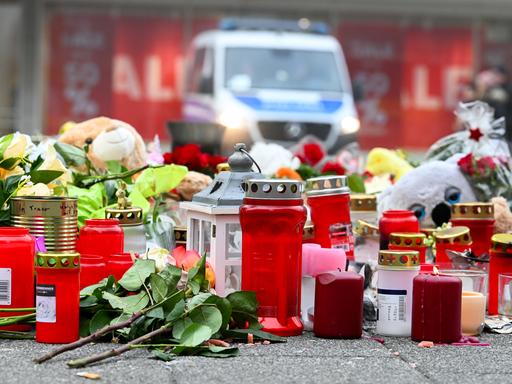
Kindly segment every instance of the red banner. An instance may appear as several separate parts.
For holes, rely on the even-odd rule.
[[[49,68],[47,92],[45,109],[47,114],[45,133],[52,134],[58,132],[60,126],[68,120],[81,121],[100,115],[109,115],[111,108],[111,83],[112,41],[113,27],[110,17],[98,15],[64,13],[51,16],[49,20]]]
[[[405,34],[404,43],[402,105],[402,130],[401,139],[403,147],[414,148],[426,148],[440,138],[454,131],[454,116],[453,112],[461,95],[462,84],[467,83],[472,73],[472,64],[473,52],[471,30],[467,28],[438,27],[425,29],[417,28],[409,28]]]
[[[402,31],[399,26],[380,24],[345,23],[339,27],[338,36],[344,50],[354,88],[355,94],[359,94],[360,98],[357,102],[357,106],[361,123],[361,128],[359,139],[362,147],[369,148],[376,146],[396,147],[396,136],[401,127],[401,110],[400,103],[402,52]]]
[[[115,38],[115,53],[113,61],[113,79],[112,86],[113,106],[111,115],[129,123],[136,127],[146,139],[150,139],[156,134],[166,138],[165,122],[172,119],[181,119],[181,81],[183,77],[183,27],[181,21],[152,17],[123,17],[117,22]]]

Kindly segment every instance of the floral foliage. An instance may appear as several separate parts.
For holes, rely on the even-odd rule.
[[[194,144],[187,144],[185,145],[176,147],[172,152],[163,153],[164,163],[167,164],[173,164],[186,166],[191,171],[195,171],[207,174],[211,176],[216,173],[218,164],[228,161],[226,157],[218,155],[212,155],[201,151],[200,145]]]

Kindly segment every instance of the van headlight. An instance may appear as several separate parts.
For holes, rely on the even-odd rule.
[[[342,119],[341,124],[341,133],[344,134],[351,134],[357,132],[360,128],[360,123],[359,119],[353,116],[346,116]]]
[[[223,111],[219,116],[217,120],[219,124],[223,126],[227,129],[242,129],[245,125],[245,121],[241,113],[234,111]]]

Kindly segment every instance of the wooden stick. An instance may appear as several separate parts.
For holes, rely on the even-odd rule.
[[[66,364],[71,368],[79,368],[84,367],[90,364],[104,360],[113,357],[118,356],[132,349],[134,345],[138,345],[150,340],[154,337],[166,333],[170,331],[170,326],[171,325],[167,324],[149,333],[131,341],[116,349],[112,349],[101,353],[78,359],[70,361]]]
[[[39,364],[49,360],[58,355],[68,351],[73,350],[87,344],[95,341],[105,335],[113,331],[127,327],[133,323],[137,319],[142,316],[143,312],[136,312],[128,320],[115,324],[106,326],[86,337],[80,339],[75,342],[69,344],[63,345],[52,350],[46,354],[40,357],[33,360],[34,362]]]

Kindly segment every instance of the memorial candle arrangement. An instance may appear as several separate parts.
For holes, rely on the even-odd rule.
[[[385,250],[379,252],[377,292],[378,308],[377,333],[381,335],[394,336],[410,336],[411,332],[411,321],[413,286],[413,280],[419,272],[419,255],[417,251],[397,251]]]
[[[115,219],[89,219],[85,221],[85,225],[80,231],[77,247],[77,251],[81,254],[99,255],[103,257],[106,263],[111,254],[124,253],[124,237],[123,230],[119,224],[119,220]]]
[[[301,258],[303,229],[306,219],[306,212],[301,195],[302,183],[290,180],[248,180],[245,185],[246,194],[240,210],[240,222],[242,230],[242,290],[255,291],[259,306],[258,315],[264,330],[282,336],[301,335],[303,328],[300,318],[301,277],[302,273]]]
[[[448,255],[448,251],[453,251],[461,253],[472,249],[473,244],[469,228],[467,227],[460,226],[446,229],[435,233],[436,249],[436,263],[444,268],[452,268],[453,264],[451,259]]]
[[[414,278],[413,287],[413,301],[411,338],[415,341],[431,341],[437,343],[448,343],[457,342],[462,338],[461,329],[461,315],[462,283],[459,278],[452,276],[446,276],[435,274],[421,274]]]
[[[70,343],[79,339],[79,315],[80,293],[79,281],[80,255],[76,253],[49,253],[38,253],[36,257],[36,341],[43,343]]]
[[[498,306],[499,274],[508,274],[512,273],[512,234],[495,234],[492,238],[492,244],[490,252],[489,271],[489,286],[488,309],[489,316],[498,314]]]
[[[416,233],[420,232],[419,221],[412,211],[406,210],[389,210],[384,212],[379,222],[380,242],[380,249],[384,250],[388,249],[389,237],[392,232],[409,232]]]

